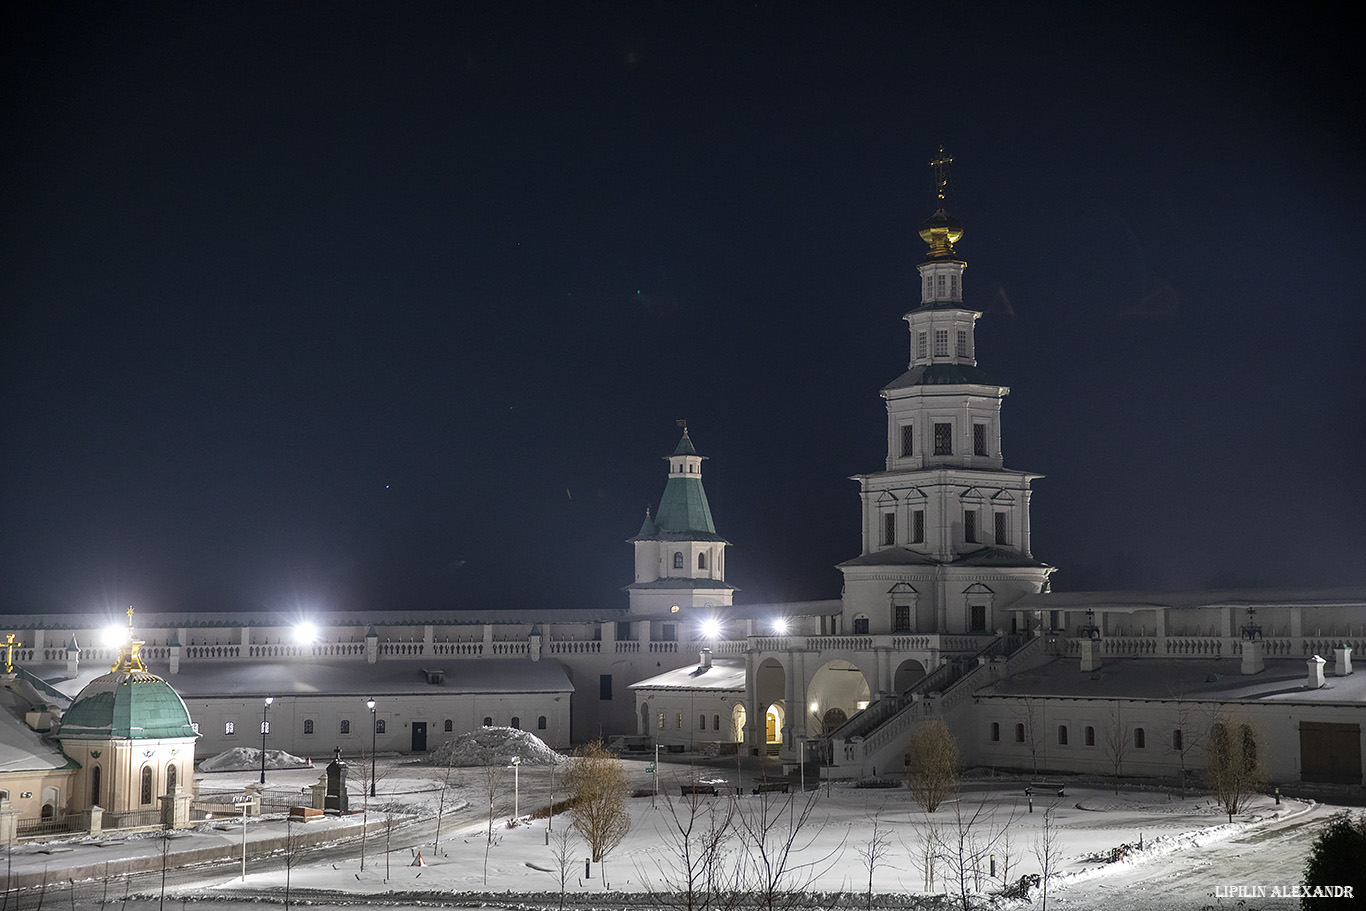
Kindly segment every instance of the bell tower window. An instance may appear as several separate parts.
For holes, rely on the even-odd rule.
[[[953,455],[952,436],[952,423],[934,423],[934,456]]]
[[[700,570],[706,570],[706,556],[705,552],[699,552],[697,560],[697,568]]]
[[[913,425],[907,424],[900,427],[900,456],[904,458],[909,457],[913,455]]]
[[[918,359],[924,359],[928,357],[928,334],[924,331],[917,332],[916,347],[917,353],[916,355]]]
[[[999,511],[994,513],[995,529],[995,543],[998,545],[1004,545],[1009,543],[1008,530],[1008,513]]]
[[[683,555],[681,552],[675,552],[673,559],[673,569],[684,569]]]
[[[883,521],[881,536],[881,544],[885,546],[889,546],[895,543],[895,514],[890,511],[883,513],[882,517]]]
[[[910,542],[914,544],[923,544],[925,539],[925,511],[922,509],[912,511],[912,525]]]
[[[968,358],[968,338],[966,330],[958,330],[956,337],[956,356],[960,358]]]
[[[969,509],[964,511],[964,519],[963,526],[965,543],[977,543],[977,514],[976,510]]]
[[[985,424],[978,423],[973,425],[973,439],[974,455],[979,456],[988,456],[986,432],[987,428]]]
[[[948,343],[948,329],[936,329],[934,335],[934,353],[936,357],[947,357],[949,352]]]

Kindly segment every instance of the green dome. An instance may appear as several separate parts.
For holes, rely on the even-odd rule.
[[[169,684],[154,674],[137,670],[121,670],[98,677],[85,686],[62,717],[59,736],[62,740],[196,738],[184,701]]]

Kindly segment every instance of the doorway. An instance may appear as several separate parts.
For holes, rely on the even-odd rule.
[[[411,750],[414,752],[425,752],[427,749],[427,722],[411,722]]]

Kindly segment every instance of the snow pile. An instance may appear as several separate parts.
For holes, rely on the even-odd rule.
[[[515,728],[490,726],[477,729],[460,735],[456,740],[447,742],[427,754],[427,761],[435,765],[465,767],[506,764],[516,755],[524,765],[552,765],[563,761],[563,757],[532,733]]]
[[[261,768],[261,750],[249,747],[241,747],[228,750],[202,761],[198,766],[202,772],[218,772],[245,771]],[[282,750],[266,750],[265,765],[266,769],[279,770],[309,767],[309,760],[288,753]]]

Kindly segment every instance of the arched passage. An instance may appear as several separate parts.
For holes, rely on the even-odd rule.
[[[769,744],[781,744],[783,731],[786,722],[786,709],[783,701],[770,704],[765,711],[765,742]]]
[[[826,732],[828,723],[837,722],[835,726],[852,716],[866,707],[870,699],[870,687],[862,671],[854,664],[845,660],[833,660],[820,667],[812,677],[807,689],[804,724],[797,726],[811,735],[818,736]]]
[[[893,692],[898,693],[903,693],[926,675],[925,666],[920,662],[913,659],[908,659],[901,662],[896,668],[893,679]]]

